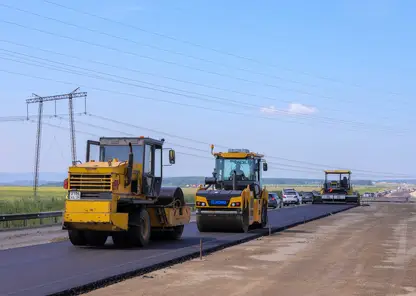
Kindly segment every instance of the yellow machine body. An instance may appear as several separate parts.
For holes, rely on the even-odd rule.
[[[351,182],[351,170],[325,170],[325,178],[319,196],[314,196],[313,203],[325,203],[323,204],[331,203],[347,203],[360,204],[360,200],[361,198],[359,192],[355,191]]]
[[[145,246],[151,238],[162,238],[177,239],[181,237],[184,225],[190,222],[191,208],[186,205],[182,189],[178,187],[162,187],[162,149],[163,141],[156,140],[149,138],[100,138],[100,142],[91,141],[87,142],[87,162],[70,166],[68,172],[68,177],[65,181],[64,187],[68,190],[63,217],[63,229],[68,230],[71,242],[75,245],[102,245],[111,234],[115,245],[130,245]],[[90,145],[97,145],[100,149],[100,161],[89,160]],[[174,150],[169,150],[170,164],[174,163]],[[114,155],[123,159],[116,159]]]
[[[205,179],[205,186],[200,186],[195,193],[196,219],[198,228],[200,232],[216,231],[221,232],[229,231],[234,232],[247,232],[250,228],[257,227],[265,227],[267,223],[268,190],[262,187],[261,165],[264,156],[245,149],[231,149],[227,152],[212,153],[215,158],[216,166],[212,178],[209,177]],[[263,162],[263,170],[267,170],[267,163]]]

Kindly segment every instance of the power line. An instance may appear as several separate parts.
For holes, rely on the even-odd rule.
[[[130,78],[118,75],[106,73],[107,72],[98,71],[76,66],[61,62],[57,62],[49,59],[41,58],[31,55],[24,54],[14,51],[0,49],[1,51],[5,51],[9,53],[21,55],[29,58],[33,58],[48,62],[75,68],[87,71],[121,79],[121,81],[108,80],[110,81],[136,87],[157,91],[200,100],[218,102],[218,99],[222,104],[225,100],[229,104],[234,105],[238,105],[246,107],[252,107],[258,110],[265,107],[261,105],[242,103],[241,101],[228,99],[223,97],[210,95],[203,93],[188,91],[183,89],[175,88],[140,80]],[[323,119],[338,123],[342,122],[347,124],[368,125],[366,123],[348,120],[342,120],[329,117],[301,114],[296,115],[306,118],[316,118]],[[100,76],[93,76],[91,75],[74,71],[77,75],[87,75],[91,78],[109,80]],[[291,114],[290,112],[285,110],[276,108],[272,110],[276,113],[285,114]],[[152,87],[139,85],[135,83],[131,83],[125,82],[126,80],[156,86]],[[21,57],[17,60],[2,58],[8,60],[20,63],[26,64],[28,63],[23,62]],[[162,90],[154,87],[157,87],[161,87],[173,90],[173,91]],[[63,71],[71,73],[74,70],[70,70],[63,68]],[[184,92],[192,95],[182,94],[174,91]],[[47,66],[41,64],[39,67],[48,68]],[[204,98],[198,98],[193,95],[206,97]],[[58,69],[54,69],[52,70],[62,71]],[[274,101],[278,101],[276,98]]]
[[[273,170],[281,170],[288,171],[314,173],[318,174],[322,174],[322,169],[313,168],[302,166],[298,166],[278,163],[271,161],[267,161],[272,166],[268,166]],[[123,134],[131,136],[136,136],[138,135],[122,131],[114,130],[107,127],[77,121],[78,123],[108,131],[112,131]],[[360,173],[357,175],[381,176],[386,178],[390,178],[394,177],[399,178],[403,178],[405,177],[397,174],[387,173],[389,175],[383,175],[379,172],[367,171],[365,172],[372,172],[369,174],[364,173]],[[204,156],[190,153],[186,153],[182,151],[178,152],[178,154],[195,157],[199,158],[212,160],[212,157]],[[206,151],[195,147],[178,144],[167,141],[172,145],[176,146],[180,146],[188,149],[206,152]],[[77,129],[77,132],[97,137],[101,137],[103,135],[98,135],[94,133],[87,132]],[[52,127],[67,129],[60,126],[58,126],[48,123],[43,123]],[[273,158],[273,156],[265,155],[266,158]],[[170,136],[178,138],[179,136],[169,134]],[[218,147],[222,147],[227,148],[226,146],[217,145]],[[205,143],[205,142],[194,140],[194,142],[200,142]],[[352,169],[355,171],[360,171],[357,169]],[[279,166],[275,168],[273,165]],[[90,114],[88,115],[96,117]],[[109,119],[105,118],[107,121]],[[33,120],[29,120],[33,122]]]
[[[126,123],[106,117],[102,116],[96,115],[89,113],[88,115],[102,120],[108,122],[112,122],[118,124],[129,126],[133,128],[149,130],[149,131],[161,134],[167,135],[167,136],[181,139],[191,141],[197,143],[208,145],[208,142],[201,141],[186,137],[179,136],[171,133],[167,133],[159,131],[154,129],[150,129],[135,125],[130,123]],[[367,170],[355,169],[351,170],[363,172],[361,174],[382,174],[386,176],[388,175],[395,176],[405,176],[409,177],[408,175],[395,173],[383,172],[379,172]],[[304,162],[299,161],[268,155],[264,155],[268,158],[273,158],[293,162],[305,163],[310,165],[324,167],[328,168],[329,167],[334,167],[333,165],[315,164],[316,163]],[[202,151],[200,149],[193,147],[183,145],[181,146],[187,148]],[[303,166],[287,165],[293,167],[298,167],[304,169],[308,167]],[[216,145],[219,147],[226,148],[226,149],[230,147],[220,144],[222,145]],[[288,164],[276,163],[274,164],[281,165],[286,165]],[[103,127],[94,125],[98,128],[105,128]],[[316,169],[314,168],[308,168],[311,169]],[[202,150],[203,152],[206,150]]]
[[[63,57],[75,59],[83,62],[87,62],[112,68],[135,73],[138,73],[158,78],[162,78],[173,81],[206,88],[227,92],[249,97],[265,99],[266,100],[278,102],[279,101],[283,102],[292,103],[292,101],[287,100],[283,99],[279,99],[267,96],[260,95],[256,93],[249,93],[227,88],[223,88],[212,85],[205,84],[187,80],[180,79],[173,77],[168,76],[161,74],[157,74],[136,69],[116,65],[98,61],[90,59],[84,59],[77,56],[66,54],[59,52],[45,49],[25,44],[13,42],[12,41],[0,39],[0,42],[6,43],[22,47],[28,48],[28,49],[41,51],[49,54],[53,54],[63,56]],[[314,96],[314,94],[307,92],[292,89],[290,91],[298,93],[307,95]],[[343,110],[329,108],[324,107],[325,110],[334,111],[345,111]],[[398,111],[402,112],[402,110],[397,108],[391,108],[390,111]],[[390,119],[390,117],[386,117],[378,117],[381,119]],[[13,53],[13,51],[10,51],[3,49],[0,50],[7,51]],[[23,56],[25,54],[14,52]],[[336,99],[333,97],[326,97],[332,99]],[[142,83],[151,84],[146,82]],[[36,57],[38,59],[42,59],[37,57]]]
[[[58,37],[90,45],[110,50],[117,52],[151,60],[185,68],[218,76],[223,77],[231,78],[237,80],[270,87],[283,90],[288,90],[282,87],[259,81],[255,81],[227,74],[217,72],[213,71],[209,71],[201,68],[195,67],[190,66],[179,63],[156,58],[150,56],[139,54],[135,52],[127,51],[112,47],[88,41],[81,39],[68,36],[32,27],[27,26],[14,22],[4,20],[0,20],[1,22],[20,27],[26,29],[39,32],[56,37]],[[321,98],[332,99],[332,97],[317,95]],[[356,103],[354,101],[348,100],[343,100],[351,102]],[[341,101],[340,98],[336,100]]]
[[[279,170],[299,172],[308,173],[322,173],[322,170],[318,169],[299,166],[295,166],[267,161],[272,165],[268,167],[272,170]],[[107,128],[107,127],[95,125],[77,121],[81,126],[82,124],[96,128],[102,129],[108,131],[113,131],[130,136],[137,136],[137,134],[130,133]],[[188,156],[204,159],[208,159],[212,161],[213,157],[204,156],[195,154],[187,153],[181,151],[176,153]],[[179,145],[180,146],[188,149],[197,150],[201,151],[206,152],[206,151],[193,147],[183,145]],[[91,135],[98,137],[102,137],[96,134],[87,132],[86,134]],[[179,146],[178,144],[170,142],[169,140],[166,142],[174,146]],[[77,132],[86,133],[79,130]],[[273,165],[276,165],[280,167],[274,167]],[[385,177],[391,177],[390,175],[388,176],[382,176]],[[295,169],[299,167],[301,169]],[[63,127],[55,126],[61,128]],[[49,124],[50,126],[54,125]],[[291,167],[296,167],[294,168]]]
[[[26,121],[28,120],[28,116],[26,115],[22,116],[0,116],[0,122],[7,122],[22,121]],[[53,115],[43,115],[43,118],[52,118],[60,116],[64,116],[67,114],[55,114]],[[36,117],[36,118],[39,116],[35,115],[29,115],[29,118]],[[83,114],[85,113],[75,113],[75,115]]]
[[[110,79],[97,75],[91,75],[70,70],[65,69],[61,70],[42,65],[36,65],[34,66],[50,69],[57,71],[61,71],[77,75],[86,76],[97,79],[110,81],[126,85],[158,91],[171,94],[190,98],[203,101],[210,101],[219,102],[211,99],[196,97],[170,91],[162,90],[151,87],[143,86],[119,80]],[[173,102],[168,100],[164,100],[157,98],[152,98],[119,92],[106,90],[99,88],[95,88],[89,87],[97,90],[131,96],[143,99],[155,101],[160,101],[172,104],[198,108],[213,111],[230,113],[231,114],[247,116],[248,115],[264,119],[273,120],[282,120],[282,118],[273,118],[265,116],[262,116],[227,110],[221,110],[177,102]],[[306,118],[314,118],[321,119],[321,122],[334,124],[347,124],[347,129],[351,129],[351,124],[359,125],[362,132],[364,126],[369,124],[361,122],[342,120],[334,118],[317,116],[300,114],[296,114],[296,116]],[[221,99],[222,104],[238,105],[246,107],[248,106],[253,107],[262,108],[262,106],[253,104],[243,103],[233,100],[218,97],[216,98]],[[0,69],[0,71],[12,74],[35,78],[44,80],[53,81],[60,83],[69,84],[69,83],[61,81],[49,79],[31,75],[15,72]],[[31,63],[25,62],[20,59],[16,60],[5,58],[0,58],[3,59],[19,63],[31,65]],[[292,114],[286,110],[274,109],[275,113]],[[387,126],[380,126],[382,131],[395,131]],[[308,123],[296,121],[289,121],[289,122],[301,124],[308,124]],[[203,93],[198,95],[204,95]],[[401,129],[402,132],[405,129]],[[410,132],[412,131],[408,130],[406,131]]]
[[[73,74],[91,77],[96,79],[100,79],[142,88],[166,93],[190,98],[195,99],[206,101],[218,102],[218,99],[222,104],[225,100],[228,104],[235,105],[257,108],[257,110],[264,108],[262,105],[257,105],[253,104],[243,103],[237,100],[232,100],[224,98],[225,97],[214,96],[202,93],[188,91],[181,89],[169,87],[162,85],[151,83],[130,78],[89,69],[71,65],[65,63],[57,62],[47,59],[39,58],[31,55],[21,54],[32,58],[38,58],[38,59],[54,63],[62,64],[66,66],[82,69],[83,70],[110,76],[118,78],[123,81],[110,80],[101,76],[94,76],[83,73],[79,74],[80,73],[75,71],[66,69],[62,70],[62,71],[67,72]],[[183,94],[171,91],[164,90],[158,89],[153,87],[143,86],[137,84],[125,82],[125,80],[129,80],[152,85],[180,91],[206,97],[204,98],[200,98],[190,95]],[[363,125],[366,123],[345,120],[341,120],[334,118],[301,114],[298,114],[298,116],[305,117],[320,118],[332,121],[348,123],[353,123]],[[292,114],[285,110],[281,109],[273,109],[274,113],[288,114]],[[25,64],[31,64],[21,60],[17,60],[2,58],[3,59]],[[52,68],[42,65],[37,66],[44,68],[50,69]],[[61,69],[53,67],[56,68],[51,70],[61,71]],[[207,99],[209,98],[217,99],[215,100]],[[19,54],[19,53],[11,51],[11,52]]]
[[[221,50],[206,46],[187,40],[181,39],[164,34],[144,29],[143,28],[126,23],[120,21],[114,20],[88,12],[71,7],[48,0],[43,0],[44,2],[79,13],[89,16],[97,18],[105,21],[114,23],[156,36],[200,48],[207,49],[214,52],[228,56],[253,62],[260,65],[276,68],[281,68],[281,66],[278,66],[269,62],[265,63],[252,58]],[[337,79],[326,76],[319,75],[313,74],[303,71],[297,71],[291,68],[284,67],[285,70],[291,72],[296,73],[300,73],[303,75],[312,77],[317,78],[323,80],[334,82],[342,84],[349,84],[344,82]],[[397,92],[387,91],[380,91],[386,94],[386,92],[392,95],[403,95]],[[357,83],[352,83],[351,86],[359,88],[368,88],[361,85]]]
[[[211,60],[194,56],[171,50],[150,44],[136,41],[129,38],[122,37],[98,30],[92,29],[87,27],[72,23],[64,21],[54,18],[19,8],[5,4],[0,3],[0,5],[7,8],[36,16],[45,19],[49,20],[69,26],[95,33],[109,37],[129,42],[138,45],[177,55],[190,58],[201,61],[228,68],[239,70],[241,71],[264,76],[284,81],[287,81],[295,84],[299,84],[310,87],[317,87],[317,85],[313,85],[298,81],[289,79],[274,75],[254,71],[244,68],[227,65]]]

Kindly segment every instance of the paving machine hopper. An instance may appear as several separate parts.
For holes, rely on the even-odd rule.
[[[146,246],[150,239],[180,239],[185,224],[190,223],[191,209],[186,205],[183,192],[180,187],[162,187],[163,149],[164,139],[160,140],[142,137],[125,138],[111,137],[103,137],[98,141],[87,141],[86,163],[76,163],[69,167],[68,177],[64,182],[64,187],[67,191],[63,216],[63,229],[68,230],[69,238],[72,244],[78,246],[100,246],[105,244],[108,236],[112,236],[113,243],[117,246]],[[96,146],[99,154],[99,161],[91,160],[91,146]],[[169,149],[169,165],[175,164],[175,150]]]
[[[262,169],[267,172],[267,164],[263,159],[263,155],[252,152],[246,149],[229,149],[228,152],[213,153],[214,146],[211,144],[211,152],[215,158],[215,168],[212,177],[205,178],[205,186],[200,185],[195,195],[196,217],[197,227],[200,232],[247,232],[250,228],[259,227],[266,227],[268,220],[267,210],[268,204],[268,193],[266,188],[262,188]]]
[[[360,194],[354,190],[351,181],[351,171],[347,170],[325,170],[325,179],[321,189],[320,196],[313,196],[313,204],[320,203],[343,203],[347,204],[351,203],[356,204],[360,204]]]

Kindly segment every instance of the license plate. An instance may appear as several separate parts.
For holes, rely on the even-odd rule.
[[[69,199],[72,200],[80,200],[81,198],[81,192],[77,191],[70,191],[69,194]]]

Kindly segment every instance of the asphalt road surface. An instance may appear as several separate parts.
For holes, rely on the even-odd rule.
[[[247,234],[209,233],[202,235],[198,232],[195,222],[185,226],[183,239],[179,241],[166,243],[154,243],[144,249],[129,249],[119,250],[109,246],[100,249],[94,248],[76,248],[66,241],[5,250],[0,251],[0,295],[46,295],[83,285],[115,275],[151,266],[190,254],[198,252],[200,239],[202,236],[204,241],[204,250],[249,237],[255,237],[259,230]],[[278,210],[269,212],[269,221],[273,228],[278,228],[352,207],[347,205],[308,205],[299,207]]]
[[[212,254],[200,260],[196,259],[90,292],[88,296],[108,296],[112,295],[129,296],[154,296],[168,294],[174,296],[189,296],[193,295],[206,296],[216,295],[243,296],[307,295],[312,296],[350,296],[354,295],[365,296],[416,296],[416,204],[373,203],[369,206],[357,208],[295,227],[279,233],[232,247]]]

